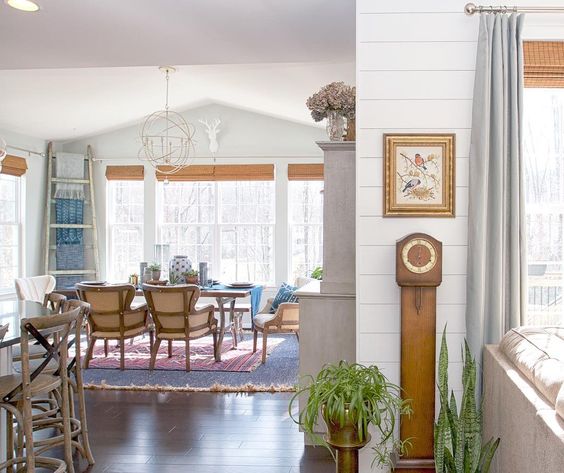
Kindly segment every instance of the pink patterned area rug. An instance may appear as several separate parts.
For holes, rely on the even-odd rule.
[[[190,341],[190,351],[191,371],[252,372],[261,364],[262,350],[257,347],[257,353],[252,352],[252,339],[248,334],[246,340],[239,342],[237,349],[232,349],[231,339],[224,340],[222,350],[222,362],[216,362],[213,355],[213,345],[211,337]],[[149,338],[137,338],[132,345],[127,340],[125,347],[125,369],[144,370],[149,369],[150,355]],[[168,357],[168,343],[164,340],[159,349],[154,370],[185,370],[185,343],[180,341],[173,342],[172,358]],[[120,365],[120,350],[115,341],[110,341],[110,347],[107,358],[104,354],[103,341],[98,341],[95,348],[93,357],[88,368],[119,369]],[[284,339],[272,337],[268,342],[268,354]]]

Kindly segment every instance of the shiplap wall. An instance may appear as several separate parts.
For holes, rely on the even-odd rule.
[[[393,1],[357,0],[357,348],[357,360],[364,364],[377,364],[393,382],[399,383],[400,365],[400,291],[395,281],[395,241],[412,232],[426,232],[443,241],[443,284],[437,289],[437,352],[440,344],[440,335],[446,323],[449,347],[451,388],[461,393],[461,346],[465,334],[468,180],[471,116],[476,49],[479,21],[478,15],[467,17],[462,10],[467,0],[397,0]],[[456,219],[421,218],[383,218],[383,133],[456,133]],[[564,15],[529,15],[526,20],[525,39],[564,39]],[[517,0],[511,4],[562,5],[562,0]],[[369,471],[370,452],[363,452],[362,471]]]
[[[437,343],[446,322],[451,358],[451,385],[456,390],[460,389],[460,347],[465,331],[468,176],[468,164],[475,57],[478,23],[477,17],[470,18],[463,14],[464,1],[402,1],[386,2],[359,0],[357,4],[357,55],[358,125],[357,145],[358,192],[357,197],[358,347],[357,360],[365,364],[374,363],[381,367],[393,382],[399,383],[400,363],[400,291],[395,281],[395,242],[407,234],[418,231],[429,233],[443,242],[444,253],[443,282],[437,291]],[[383,218],[383,156],[382,135],[387,132],[416,133],[456,133],[456,218]]]
[[[357,360],[364,364],[377,364],[392,381],[399,384],[400,370],[400,290],[395,281],[395,241],[414,231],[429,233],[443,242],[443,283],[437,290],[437,350],[440,343],[440,334],[447,321],[451,387],[457,391],[461,389],[460,374],[461,368],[460,347],[465,334],[468,174],[472,100],[478,21],[462,14],[464,1],[440,0],[425,2],[403,0],[391,2],[357,0],[357,9],[357,267]],[[456,133],[456,218],[383,218],[383,133]],[[363,451],[361,458],[362,472],[370,470],[371,454]]]

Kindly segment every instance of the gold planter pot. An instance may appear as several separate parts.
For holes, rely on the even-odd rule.
[[[348,409],[345,410],[345,421],[343,425],[328,418],[325,408],[322,408],[322,414],[327,427],[327,434],[325,438],[328,444],[336,450],[336,473],[359,473],[359,450],[369,443],[371,438],[370,434],[367,431],[363,436],[363,441],[360,440],[359,433],[356,423],[351,420]]]

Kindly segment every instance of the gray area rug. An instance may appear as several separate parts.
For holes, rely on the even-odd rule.
[[[292,391],[298,380],[299,350],[299,344],[295,335],[291,334],[269,335],[269,340],[277,338],[281,339],[281,343],[276,346],[267,358],[266,363],[251,372],[173,371],[155,370],[151,373],[147,370],[133,370],[103,369],[91,368],[83,370],[86,387],[92,389],[122,389],[163,391],[170,390],[193,391],[247,392],[262,391]],[[253,335],[247,332],[244,339],[248,339]],[[259,334],[259,345],[261,339]]]

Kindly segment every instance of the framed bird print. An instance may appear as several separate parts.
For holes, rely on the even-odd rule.
[[[423,217],[455,217],[455,134],[384,134],[384,217],[402,216]]]

